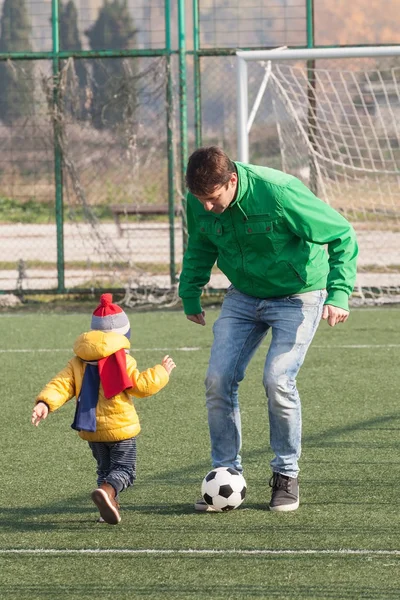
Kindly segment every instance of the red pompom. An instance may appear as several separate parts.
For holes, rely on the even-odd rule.
[[[106,294],[101,295],[100,300],[100,305],[103,307],[110,306],[108,305],[112,304],[112,294],[108,293],[104,293]]]

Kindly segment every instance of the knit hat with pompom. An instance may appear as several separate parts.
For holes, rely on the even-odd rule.
[[[91,329],[122,334],[129,338],[130,336],[130,323],[128,317],[121,307],[112,303],[112,294],[107,293],[100,296],[100,303],[93,313],[91,323]]]

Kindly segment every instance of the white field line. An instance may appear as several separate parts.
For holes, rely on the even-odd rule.
[[[48,349],[38,348],[36,349],[0,349],[0,353],[25,353],[48,352],[72,352],[71,348],[64,348]],[[167,352],[178,351],[185,352],[198,351],[203,349],[199,347],[194,347],[164,348],[152,347],[154,348],[130,348],[131,352],[152,351],[163,351]]]
[[[327,349],[334,348],[347,348],[351,349],[368,348],[396,348],[400,347],[400,344],[350,344],[328,345],[318,345],[314,344],[316,345],[311,345],[311,348]]]
[[[329,345],[320,345],[314,344],[310,348],[326,349],[326,350],[334,348],[358,349],[379,348],[400,348],[400,344],[351,344]],[[131,348],[131,352],[135,353],[138,352],[150,352],[154,351],[171,352],[177,351],[182,352],[192,352],[204,350],[206,348],[198,347],[180,347],[176,348],[166,347],[152,347],[150,348]],[[71,353],[71,348],[62,348],[46,349],[42,348],[32,349],[17,349],[0,349],[0,353],[25,353],[48,352],[67,352]]]
[[[216,555],[259,556],[269,555],[292,556],[318,556],[322,555],[337,556],[400,556],[400,550],[379,550],[357,549],[322,549],[316,550],[306,549],[302,550],[272,549],[227,549],[223,550],[211,549],[152,549],[154,548],[142,549],[119,548],[111,549],[86,548],[78,549],[61,549],[49,548],[45,549],[37,548],[13,548],[9,549],[0,549],[0,555],[16,555],[20,554],[31,555],[74,555],[78,554],[97,555],[165,555],[208,555],[212,556]]]

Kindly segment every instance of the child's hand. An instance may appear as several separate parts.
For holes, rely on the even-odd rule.
[[[47,405],[43,402],[38,402],[35,406],[32,413],[31,422],[36,426],[38,426],[40,421],[46,419],[48,415],[49,410]]]
[[[166,370],[168,374],[169,375],[176,366],[172,358],[169,357],[169,355],[166,355],[163,359],[161,364]]]

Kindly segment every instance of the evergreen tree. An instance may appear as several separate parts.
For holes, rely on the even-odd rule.
[[[69,0],[66,5],[61,2],[59,19],[60,23],[60,47],[62,51],[73,50],[82,50],[82,45],[79,34],[78,25],[78,13],[75,4],[73,0]]]
[[[9,126],[18,119],[34,113],[34,87],[33,64],[29,61],[15,61],[10,65],[1,60],[0,67],[0,119]],[[25,0],[4,0],[1,22],[0,47],[0,52],[28,52],[32,49],[30,36],[31,32],[31,27],[26,7]]]
[[[65,106],[69,112],[75,113],[78,118],[85,118],[88,112],[85,107],[88,100],[88,78],[86,61],[82,59],[74,59],[74,65],[76,80],[68,79],[64,98]],[[61,4],[60,9],[60,46],[61,50],[66,51],[82,50],[82,44],[80,38],[78,27],[78,13],[75,4],[73,0],[69,0],[66,5]]]
[[[111,59],[94,59],[93,64],[93,88],[92,121],[96,128],[111,127],[116,124],[124,122],[127,117],[131,119],[135,111],[137,78],[135,64],[137,59],[109,58]],[[127,6],[127,0],[105,0],[97,20],[91,28],[85,32],[89,39],[91,50],[98,50],[110,49],[114,50],[127,49],[132,47],[137,32]]]

